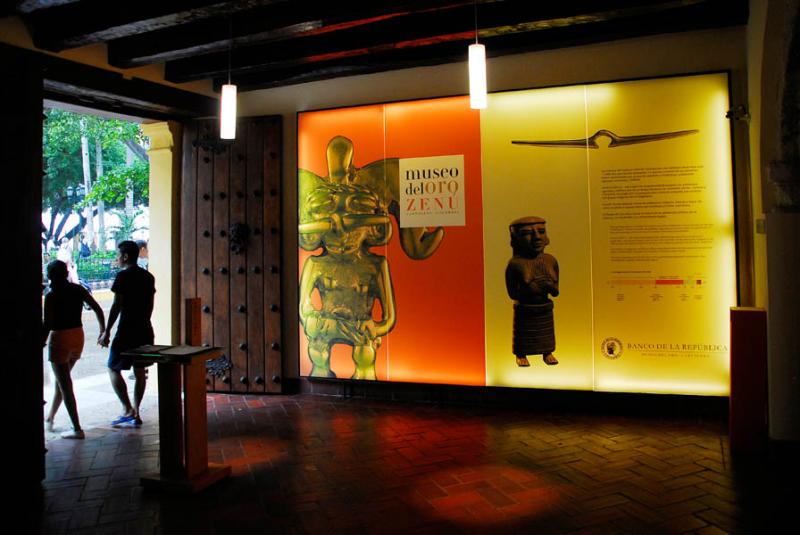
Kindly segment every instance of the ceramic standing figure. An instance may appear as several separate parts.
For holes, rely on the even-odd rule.
[[[549,365],[557,365],[558,361],[553,354],[555,350],[555,340],[552,296],[559,296],[559,268],[556,258],[543,251],[550,242],[546,232],[546,221],[540,217],[530,216],[515,220],[509,225],[513,257],[509,260],[505,274],[507,291],[514,303],[513,336],[513,351],[518,367],[529,367],[528,355],[542,355],[545,363]]]

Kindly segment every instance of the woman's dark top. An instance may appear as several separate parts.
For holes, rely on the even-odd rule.
[[[52,285],[45,296],[45,322],[49,329],[55,331],[82,327],[82,317],[83,303],[87,294],[86,289],[80,285],[68,282]]]

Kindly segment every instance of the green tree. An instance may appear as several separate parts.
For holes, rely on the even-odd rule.
[[[149,200],[149,162],[138,160],[128,167],[120,166],[116,167],[106,172],[94,182],[92,190],[86,197],[80,206],[97,203],[99,201],[104,201],[107,207],[118,208],[124,205],[126,196],[132,187],[135,205],[146,204]]]
[[[87,224],[86,214],[80,212],[80,208],[89,207],[92,214],[96,213],[97,201],[104,201],[107,208],[119,208],[124,206],[127,192],[132,189],[136,204],[148,203],[148,192],[149,166],[145,152],[142,148],[144,137],[138,124],[130,122],[74,113],[69,111],[52,108],[46,109],[43,133],[43,151],[45,175],[43,182],[43,212],[50,212],[49,226],[42,225],[42,239],[44,244],[50,239],[57,241],[62,237],[72,237],[79,233]],[[96,170],[103,169],[103,174],[98,177],[96,171],[90,181],[87,194],[83,200],[75,192],[85,191],[81,145],[81,123],[83,123],[83,133],[91,146],[99,146],[100,150],[90,152],[87,165]],[[79,224],[65,229],[66,222],[73,211],[79,215]],[[129,166],[129,151],[133,156],[133,165]],[[101,159],[101,165],[97,165],[98,154]]]
[[[63,227],[79,199],[75,196],[69,197],[66,192],[75,192],[83,182],[80,148],[80,136],[78,115],[49,108],[45,113],[43,136],[43,153],[45,176],[43,182],[43,211],[50,210],[51,217],[49,227],[43,230],[43,240],[51,239],[56,240],[62,236]],[[66,235],[70,237],[80,230],[70,229]]]

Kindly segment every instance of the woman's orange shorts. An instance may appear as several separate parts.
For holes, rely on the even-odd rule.
[[[55,331],[51,331],[49,343],[49,361],[55,363],[68,363],[79,359],[81,355],[84,344],[84,333],[82,327]]]

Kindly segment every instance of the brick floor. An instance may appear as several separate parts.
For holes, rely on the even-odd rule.
[[[142,491],[139,476],[158,469],[158,423],[150,421],[138,430],[93,429],[85,441],[52,440],[48,442],[47,473],[40,517],[42,533],[172,534],[261,533],[600,533],[779,533],[780,520],[794,519],[798,495],[796,467],[774,467],[767,461],[731,464],[724,424],[695,418],[637,418],[392,403],[305,395],[271,396],[209,395],[209,459],[232,465],[234,476],[192,498]]]

